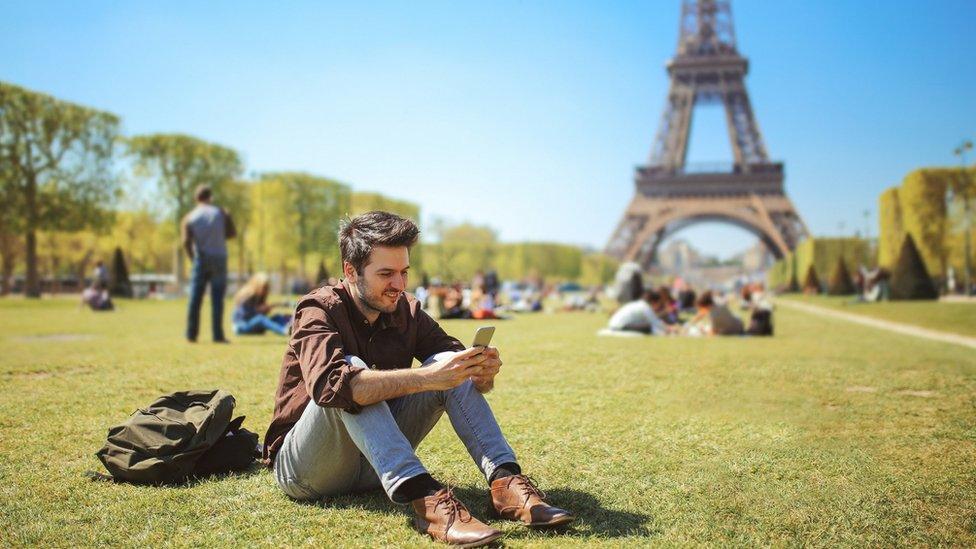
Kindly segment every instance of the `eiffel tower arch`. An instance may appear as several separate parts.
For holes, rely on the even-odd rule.
[[[704,221],[722,221],[741,227],[755,234],[775,257],[782,258],[809,233],[783,189],[784,169],[783,163],[770,161],[744,82],[749,63],[737,50],[729,0],[683,0],[677,53],[666,65],[670,80],[669,93],[647,166],[638,167],[635,176],[636,192],[607,245],[606,253],[623,261],[634,261],[646,268],[654,262],[658,245],[669,236],[689,225]],[[724,106],[726,122],[734,159],[732,165],[687,165],[686,160],[693,112],[696,106],[715,102]]]

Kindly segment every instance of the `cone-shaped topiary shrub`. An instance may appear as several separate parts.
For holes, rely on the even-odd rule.
[[[790,254],[788,258],[790,265],[789,267],[790,271],[789,280],[785,289],[785,293],[797,293],[801,290],[797,274],[796,258],[794,254]]]
[[[783,291],[786,293],[796,293],[800,292],[800,287],[799,283],[794,267],[794,269],[791,269],[791,273],[788,282]]]
[[[317,286],[323,286],[328,284],[329,274],[325,266],[323,261],[320,261],[316,278],[315,282]]]
[[[828,294],[840,296],[853,295],[856,291],[851,279],[851,277],[846,267],[846,264],[842,257],[838,257],[838,262],[828,281]]]
[[[938,290],[927,272],[923,261],[919,254],[913,238],[909,232],[904,240],[896,263],[892,271],[890,286],[890,295],[892,300],[923,299],[938,299]]]
[[[123,297],[133,297],[132,289],[123,253],[120,247],[116,247],[113,258],[112,276],[111,280],[110,293],[112,296]]]
[[[788,283],[783,290],[784,293],[799,293],[800,289],[799,283],[795,275],[792,275]]]
[[[803,292],[806,293],[819,294],[821,290],[821,285],[814,266],[811,264],[808,269],[803,284]]]

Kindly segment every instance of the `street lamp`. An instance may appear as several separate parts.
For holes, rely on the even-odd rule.
[[[973,149],[973,141],[966,139],[954,151],[955,155],[960,157],[962,172],[961,177],[964,184],[960,186],[960,191],[962,195],[964,216],[964,243],[965,275],[965,292],[967,296],[973,293],[972,279],[971,238],[972,223],[969,199],[969,195],[971,191],[965,183],[968,183],[969,176],[967,172],[966,153]],[[950,195],[950,200],[954,200],[955,196]]]

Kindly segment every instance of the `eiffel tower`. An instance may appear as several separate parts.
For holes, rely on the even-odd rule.
[[[666,65],[670,80],[669,94],[647,166],[638,167],[635,176],[636,192],[606,248],[606,253],[622,261],[635,261],[646,269],[655,262],[658,245],[670,235],[690,225],[704,221],[722,221],[741,227],[755,234],[775,257],[782,258],[807,236],[807,229],[783,189],[784,169],[782,162],[770,162],[744,83],[749,63],[737,50],[729,0],[683,0],[677,54]],[[688,165],[686,159],[694,106],[717,102],[724,106],[734,159],[732,166]]]

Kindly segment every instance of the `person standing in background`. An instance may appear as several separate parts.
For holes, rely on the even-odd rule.
[[[92,286],[94,287],[103,286],[107,288],[110,282],[107,268],[102,260],[97,260],[93,272],[93,277]]]
[[[208,282],[211,289],[211,317],[213,341],[217,343],[228,343],[224,335],[222,323],[223,309],[227,278],[227,251],[226,240],[236,236],[236,229],[230,215],[226,210],[212,204],[212,191],[209,186],[201,185],[195,191],[197,206],[185,216],[181,224],[181,231],[184,250],[192,261],[190,296],[188,307],[186,337],[188,342],[195,343],[199,332],[200,310]]]

